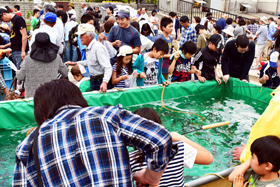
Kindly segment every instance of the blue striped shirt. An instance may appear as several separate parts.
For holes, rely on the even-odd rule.
[[[126,80],[121,80],[120,82],[115,85],[114,86],[114,87],[121,88],[126,88],[125,81]],[[126,68],[122,67],[121,70],[122,74],[118,75],[117,76],[118,79],[119,77],[124,75],[128,75],[128,68],[124,67]],[[116,69],[117,63],[115,63],[112,68],[113,70],[113,71],[117,72],[117,67]]]
[[[78,106],[65,106],[60,108],[56,113],[53,118],[47,120],[41,125],[38,138],[38,154],[43,181],[45,186],[113,186],[117,187],[128,186],[133,186],[133,178],[130,167],[129,156],[126,146],[131,146],[146,153],[150,169],[157,172],[161,171],[165,166],[174,156],[175,152],[172,148],[172,140],[170,135],[166,129],[160,125],[135,115],[128,111],[122,109],[122,105],[117,106],[97,107],[90,107],[82,108]],[[33,142],[34,131],[19,144],[16,150],[16,161],[12,186],[38,186],[37,175],[34,160],[34,156],[31,150]]]

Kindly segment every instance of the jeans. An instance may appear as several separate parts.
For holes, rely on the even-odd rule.
[[[158,36],[158,30],[154,30],[155,37],[156,36]]]
[[[65,41],[65,47],[66,61],[69,61],[76,62],[78,58],[77,49],[77,47],[72,45],[71,45],[69,41]]]
[[[100,87],[103,81],[103,78],[98,78],[100,79],[95,80],[91,78],[90,81],[90,91],[97,90],[99,91],[100,89]]]
[[[21,51],[15,51],[13,52],[12,53],[12,58],[14,65],[18,68],[16,69],[20,70],[20,66],[22,62],[21,55]]]

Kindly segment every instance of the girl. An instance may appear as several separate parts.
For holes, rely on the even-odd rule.
[[[151,40],[151,41],[155,42],[156,38],[149,24],[150,23],[146,23],[142,25],[141,30],[141,34],[145,36]]]
[[[159,29],[158,24],[158,18],[156,17],[157,11],[155,10],[152,11],[152,16],[150,18],[149,22],[153,24],[153,29],[156,37],[158,34],[158,27]]]
[[[129,45],[125,45],[121,47],[120,46],[119,53],[117,56],[118,57],[115,64],[113,65],[112,70],[113,68],[112,77],[112,84],[115,85],[116,88],[125,88],[129,87],[129,86],[125,84],[125,80],[129,78],[129,76],[127,76],[132,74],[132,47],[128,46]],[[138,77],[138,74],[134,76]]]
[[[172,137],[173,145],[178,147],[178,152],[172,161],[168,163],[167,167],[161,178],[159,187],[167,186],[171,186],[184,187],[184,178],[183,173],[184,167],[192,168],[193,164],[200,164],[207,165],[212,163],[213,159],[213,155],[207,150],[198,144],[175,132],[170,133]],[[142,169],[147,167],[146,159],[142,155],[140,151],[137,150],[130,153],[129,158],[130,156],[130,161],[131,169],[134,174]],[[161,124],[161,120],[157,113],[153,109],[149,108],[142,108],[135,111],[134,113],[149,120],[153,121],[157,123]]]

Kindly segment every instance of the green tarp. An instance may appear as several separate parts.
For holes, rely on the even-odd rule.
[[[186,96],[191,95],[203,95],[215,92],[219,95],[222,89],[230,89],[233,93],[253,98],[254,99],[268,103],[272,97],[270,94],[274,90],[267,88],[263,88],[259,86],[253,84],[249,84],[233,78],[231,78],[227,84],[223,83],[219,85],[214,81],[207,81],[204,83],[200,83],[199,81],[191,82],[173,83],[166,87],[164,94],[164,99],[174,98]],[[162,85],[156,85],[156,86],[132,89],[128,89],[124,91],[120,91],[114,90],[105,94],[97,92],[89,92],[83,94],[89,105],[90,106],[115,105],[121,104],[125,107],[140,104],[157,101],[161,101],[161,94],[163,89]],[[34,114],[33,107],[33,100],[18,100],[16,101],[12,101],[0,102],[0,129],[11,129],[16,128],[24,124],[35,124]]]

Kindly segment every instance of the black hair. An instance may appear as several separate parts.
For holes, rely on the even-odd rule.
[[[138,21],[145,21],[147,19],[144,18],[142,18]]]
[[[257,23],[256,22],[256,20],[251,20],[251,24]]]
[[[212,13],[210,12],[208,12],[205,17],[212,16]]]
[[[170,11],[169,16],[174,17],[176,17],[177,14],[175,12],[171,12]]]
[[[55,13],[55,8],[51,5],[45,5],[44,8],[46,12],[51,12]]]
[[[226,20],[226,24],[228,24],[228,25],[232,24],[233,20],[232,18],[227,18]]]
[[[107,21],[108,20],[110,16],[106,15],[108,16],[105,16],[104,20]]]
[[[108,7],[112,13],[113,14],[114,14],[114,10],[112,6],[108,6]]]
[[[181,48],[183,54],[190,53],[188,54],[192,54],[191,55],[196,53],[197,49],[197,47],[195,43],[191,41],[186,41]]]
[[[201,22],[201,18],[196,16],[195,18],[194,16],[194,18],[197,24],[198,23],[199,24]]]
[[[10,6],[5,6],[6,9],[10,14],[11,10],[9,7]]]
[[[119,56],[118,58],[117,56],[116,63],[116,71],[117,75],[121,75],[122,73],[122,68],[123,64],[122,66],[124,56]],[[128,74],[132,74],[132,63],[133,65],[132,61],[132,57],[131,55],[131,59],[129,63],[127,64],[126,65],[126,66],[128,70]]]
[[[20,10],[20,6],[18,5],[14,5],[14,9],[15,8],[18,10]]]
[[[155,109],[149,108],[144,107],[144,108],[137,109],[134,113],[135,114],[136,114],[142,117],[155,122],[159,124],[162,124],[161,120],[157,113],[153,110]]]
[[[86,23],[91,20],[94,20],[92,15],[89,13],[84,14],[81,18],[81,23]]]
[[[274,21],[274,19],[275,18],[271,17],[267,20]]]
[[[138,22],[132,22],[130,25],[134,27],[139,33],[140,31],[140,27]]]
[[[163,17],[160,22],[160,27],[162,31],[162,27],[167,27],[167,25],[170,25],[168,24],[173,23],[172,19],[171,19],[167,17]]]
[[[216,31],[217,31],[220,35],[222,31],[221,30],[221,26],[219,25],[215,25],[214,27]]]
[[[88,11],[92,11],[93,13],[93,8],[92,7],[88,7],[87,10]]]
[[[94,19],[95,18],[99,18],[99,14],[98,13],[94,11],[93,14]]]
[[[74,84],[64,79],[60,79],[56,80],[53,80],[38,87],[35,92],[34,99],[34,113],[35,119],[38,125],[40,125],[46,120],[52,118],[60,107],[67,105],[77,105],[82,107],[86,107],[88,106],[87,102],[84,98],[79,88]]]
[[[246,24],[246,23],[243,17],[240,17],[238,21],[239,26],[247,25]]]
[[[249,38],[247,36],[243,35],[239,35],[236,40],[236,46],[238,47],[245,48],[249,46]]]
[[[206,29],[204,25],[197,24],[195,28],[197,34],[199,34],[199,30],[202,29]]]
[[[58,10],[56,13],[57,17],[61,17],[59,16],[63,17],[65,12],[61,10]]]
[[[109,33],[111,29],[114,25],[111,21],[105,21],[104,26],[105,33]]]
[[[149,37],[151,33],[154,37],[154,34],[149,24],[150,23],[145,23],[144,25],[143,23],[141,30],[141,34],[147,37],[148,35]],[[144,32],[145,31],[147,32]]]
[[[34,9],[33,12],[34,16],[37,12],[40,12],[40,10],[36,9]]]
[[[166,54],[168,54],[169,50],[169,47],[167,41],[161,38],[160,38],[156,40],[155,41],[152,47],[153,50],[155,48],[158,53],[158,51],[162,51]]]
[[[155,16],[155,12],[156,13],[158,12],[156,10],[152,10],[151,14],[153,15],[151,16]]]
[[[268,135],[270,136],[265,136],[257,139],[252,143],[251,147],[251,151],[252,155],[255,154],[258,160],[259,164],[260,165],[264,163],[270,162],[273,166],[272,172],[278,172],[280,169],[279,154],[280,156],[280,139],[276,136]]]
[[[189,24],[189,20],[188,16],[183,16],[180,18],[180,22],[184,22],[182,23],[188,22]]]
[[[65,7],[61,4],[58,4],[57,7],[59,8],[63,8]]]

